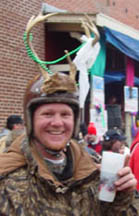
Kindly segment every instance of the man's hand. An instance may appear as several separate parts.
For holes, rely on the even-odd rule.
[[[118,191],[126,190],[127,191],[134,191],[136,188],[137,181],[133,173],[132,172],[130,167],[128,166],[130,157],[131,156],[127,155],[125,160],[125,164],[123,168],[119,170],[118,174],[119,178],[115,183],[116,189]]]

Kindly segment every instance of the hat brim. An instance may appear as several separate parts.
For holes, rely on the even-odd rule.
[[[118,138],[116,138],[120,141],[122,141],[126,140],[126,137],[125,136],[121,136]]]

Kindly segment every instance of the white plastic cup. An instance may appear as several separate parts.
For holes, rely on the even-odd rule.
[[[116,194],[115,186],[115,182],[118,178],[117,172],[124,166],[125,155],[117,153],[110,152],[108,151],[104,151],[102,154],[101,170],[100,177],[99,194],[99,200],[109,202],[113,202]]]

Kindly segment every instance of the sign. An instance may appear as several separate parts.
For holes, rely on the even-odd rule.
[[[97,135],[100,137],[102,137],[107,130],[108,129],[107,122],[107,111],[103,109],[99,112],[97,111],[99,110],[92,108],[94,109],[90,109],[90,122],[93,122],[95,126],[97,129]]]
[[[139,88],[135,87],[124,86],[124,96],[125,108],[124,106],[125,112],[137,112],[138,110],[138,89]]]
[[[92,92],[93,99],[92,102],[93,100],[93,105],[99,106],[98,105],[102,107],[103,109],[104,105],[104,78],[98,76],[94,76],[93,74],[92,85],[92,90],[93,94]]]

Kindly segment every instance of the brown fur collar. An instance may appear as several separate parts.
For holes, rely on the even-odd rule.
[[[12,144],[7,153],[4,153],[0,155],[0,174],[1,176],[6,174],[14,170],[27,164],[29,165],[32,170],[35,170],[35,167],[38,166],[38,171],[40,176],[41,176],[45,179],[50,180],[57,186],[61,184],[60,182],[55,179],[48,169],[42,158],[41,158],[36,150],[34,145],[29,146],[27,141],[25,137],[25,135],[21,135],[21,136],[17,138],[15,142]],[[71,149],[74,167],[73,180],[74,181],[80,180],[89,176],[95,169],[96,171],[96,167],[89,155],[84,151],[82,147],[79,146],[76,142],[72,140],[71,143],[70,147]],[[23,154],[22,149],[24,149],[24,153]]]

